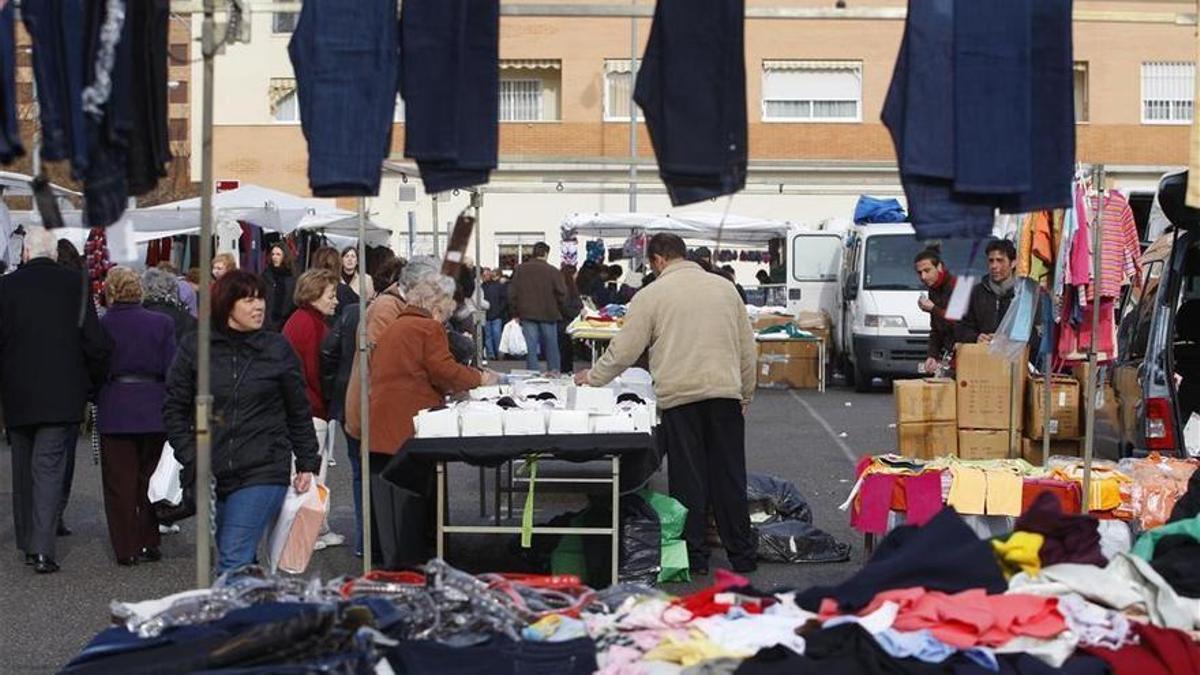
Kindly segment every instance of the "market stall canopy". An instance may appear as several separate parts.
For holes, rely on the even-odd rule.
[[[287,234],[297,230],[319,230],[345,236],[357,236],[357,214],[336,207],[325,200],[306,198],[255,185],[244,185],[237,189],[219,193],[213,196],[214,218],[219,219],[231,219],[249,222],[269,231]],[[131,220],[136,231],[164,237],[179,234],[196,234],[200,227],[200,197],[151,207],[131,210],[125,215]],[[368,241],[385,241],[390,235],[390,229],[367,219]]]
[[[34,195],[31,184],[32,176],[14,172],[0,171],[0,193],[4,196],[17,196],[28,197]],[[80,193],[68,189],[56,184],[51,183],[50,187],[55,196],[62,198],[82,197]]]
[[[666,215],[635,213],[575,213],[567,216],[561,226],[563,236],[610,237],[624,237],[634,232],[645,232],[649,234],[668,232],[676,234],[687,240],[739,244],[761,244],[775,238],[786,237],[789,231],[808,228],[797,223],[729,214],[713,213],[693,213]]]

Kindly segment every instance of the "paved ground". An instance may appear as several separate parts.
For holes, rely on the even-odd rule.
[[[51,672],[63,665],[109,622],[108,605],[114,599],[134,601],[157,597],[193,587],[195,578],[191,522],[182,533],[163,539],[163,562],[131,568],[117,567],[109,547],[100,486],[99,467],[93,465],[88,444],[79,446],[75,487],[66,519],[76,534],[59,540],[61,573],[41,576],[24,566],[15,548],[11,514],[10,449],[0,444],[0,672]],[[854,572],[862,562],[862,540],[849,529],[846,515],[836,508],[849,492],[852,462],[860,456],[894,449],[893,402],[888,393],[859,394],[833,387],[827,393],[762,391],[751,409],[748,430],[748,462],[750,470],[773,474],[795,482],[811,505],[817,525],[854,546],[851,562],[825,565],[764,565],[752,576],[759,587],[802,586],[838,581]],[[447,557],[452,563],[474,571],[513,569],[507,541],[464,535],[451,540]],[[333,499],[332,526],[338,532],[349,533],[353,526],[353,513],[350,492],[349,467],[339,446],[339,463],[330,470]],[[316,553],[310,573],[326,578],[361,571],[361,561],[353,557],[349,546]],[[454,511],[457,520],[478,517],[478,473],[462,467],[452,475],[454,486],[463,491]],[[570,505],[548,497],[539,501],[538,521],[568,509]],[[701,578],[689,584],[668,587],[675,593],[706,584]],[[712,562],[714,569],[724,562],[723,554],[715,553]],[[665,477],[655,483],[665,489]]]

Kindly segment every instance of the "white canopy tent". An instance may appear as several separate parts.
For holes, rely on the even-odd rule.
[[[761,244],[775,238],[786,237],[789,231],[808,228],[800,224],[790,222],[719,213],[690,213],[661,215],[638,213],[573,213],[566,217],[561,226],[563,236],[616,237],[625,237],[634,232],[644,232],[648,234],[671,232],[691,241],[718,242],[734,245]]]

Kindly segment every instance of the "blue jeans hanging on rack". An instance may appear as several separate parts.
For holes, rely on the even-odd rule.
[[[0,136],[0,161],[7,163],[24,154],[24,149],[21,141],[17,119],[16,102],[15,69],[16,63],[15,10],[11,2],[0,8],[0,94],[3,106],[2,117],[3,124]]]
[[[405,156],[417,160],[426,192],[432,194],[486,183],[498,160],[499,22],[499,1],[493,0],[405,0],[402,11],[400,91],[405,103]]]
[[[389,156],[395,107],[398,62],[396,8],[394,0],[357,0],[351,3],[334,0],[306,0],[287,50],[295,71],[302,128],[308,144],[310,189],[318,197],[373,196],[379,193],[383,161]]]
[[[108,98],[101,106],[101,115],[86,114],[84,118],[88,145],[88,161],[84,176],[85,219],[88,227],[106,227],[116,222],[123,215],[128,199],[128,185],[127,174],[129,140],[134,126],[132,98],[130,94],[133,60],[131,35],[132,21],[124,21],[114,51],[113,66],[108,75],[111,79],[111,88]],[[91,2],[85,7],[88,48],[85,72],[85,85],[91,85],[96,79],[94,64],[103,48],[103,28],[107,11],[107,2]]]
[[[636,83],[635,99],[644,116],[659,164],[660,173],[673,205],[678,206],[737,192],[745,186],[748,154],[744,44],[744,0],[658,0],[650,35]]]

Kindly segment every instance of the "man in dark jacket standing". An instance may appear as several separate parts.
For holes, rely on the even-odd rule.
[[[914,260],[914,268],[919,278],[928,290],[927,295],[920,298],[918,304],[921,310],[930,314],[931,329],[926,359],[924,365],[924,373],[935,374],[946,353],[954,350],[954,321],[946,318],[946,308],[958,280],[944,266],[938,247],[932,246],[917,254]]]
[[[967,311],[955,328],[957,343],[990,343],[1014,296],[1016,283],[1014,271],[1016,254],[1015,245],[1009,240],[995,239],[986,246],[989,276],[973,288]]]
[[[514,316],[520,320],[528,351],[526,357],[527,369],[538,370],[539,351],[543,351],[548,371],[557,371],[561,364],[557,330],[558,323],[563,317],[563,308],[567,299],[567,292],[562,273],[546,261],[550,248],[545,242],[538,242],[532,247],[533,258],[517,267],[508,290],[509,306]]]
[[[508,312],[508,300],[507,283],[503,281],[499,272],[484,267],[482,271],[483,282],[482,287],[484,298],[488,304],[484,334],[485,338],[485,351],[488,359],[499,359],[499,343],[503,328]]]
[[[67,463],[67,438],[82,421],[85,404],[102,383],[108,368],[110,347],[88,296],[88,289],[78,273],[56,264],[57,242],[53,234],[40,227],[30,227],[26,237],[23,268],[0,279],[0,394],[12,449],[13,511],[17,545],[38,573],[51,573],[60,569],[55,560],[55,537]]]

